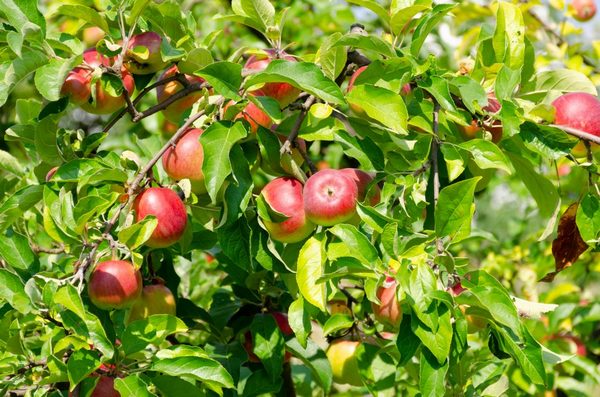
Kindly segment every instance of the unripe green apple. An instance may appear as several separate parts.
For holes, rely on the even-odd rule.
[[[171,291],[164,284],[156,284],[154,285],[148,285],[143,288],[141,295],[131,308],[128,314],[127,323],[147,318],[152,315],[157,314],[163,314],[176,315],[176,307],[175,298]]]
[[[360,342],[356,341],[339,340],[330,344],[326,354],[332,369],[333,379],[336,382],[342,384],[348,384],[356,386],[362,386],[358,362],[356,355],[356,349],[360,346]]]

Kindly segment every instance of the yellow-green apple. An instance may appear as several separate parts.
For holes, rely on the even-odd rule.
[[[178,241],[183,234],[187,224],[187,215],[185,206],[180,197],[172,190],[168,188],[157,188],[154,187],[143,190],[136,198],[133,206],[136,216],[136,220],[140,221],[150,214],[157,218],[158,223],[151,236],[145,244],[151,247],[158,248],[167,247]]]
[[[324,226],[330,226],[350,220],[354,215],[356,211],[356,204],[358,197],[358,190],[357,185],[354,180],[338,170],[330,169],[326,169],[317,172],[309,177],[304,188],[304,206],[306,215],[309,220],[316,224]]]
[[[279,312],[272,312],[265,314],[258,314],[258,316],[264,316],[268,315],[272,316],[275,320],[278,327],[284,336],[284,337],[292,335],[293,331],[289,324],[287,315],[283,313]],[[244,336],[244,347],[249,357],[249,361],[256,363],[260,362],[260,359],[253,352],[254,347],[252,335],[250,331],[247,331]],[[284,358],[284,362],[289,362],[291,355],[289,352],[286,352]]]
[[[78,66],[69,72],[61,89],[61,94],[69,96],[72,102],[78,105],[87,112],[95,114],[111,114],[125,105],[125,100],[122,95],[114,96],[104,88],[99,77],[95,82],[95,102],[92,97],[92,79],[95,75],[95,71],[103,67],[112,66],[113,60],[101,54],[95,49],[89,49],[84,52],[83,56],[84,64]],[[129,72],[124,68],[122,68],[121,76],[124,86],[128,93],[132,94],[135,87],[133,78]]]
[[[124,64],[130,73],[142,75],[154,73],[166,67],[167,63],[162,60],[161,49],[162,38],[157,32],[145,32],[132,36],[129,41]]]
[[[168,175],[174,180],[189,179],[191,183],[192,189],[195,193],[200,194],[206,193],[206,188],[204,182],[204,176],[202,171],[202,167],[204,155],[203,149],[199,139],[203,131],[199,129],[194,128],[188,130],[182,138],[175,145],[168,148],[163,155],[162,160],[163,167]]]
[[[140,297],[135,302],[129,311],[127,319],[127,323],[138,320],[144,319],[155,314],[163,314],[176,315],[176,304],[174,295],[164,284],[155,284],[150,285],[144,286]]]
[[[278,101],[282,109],[295,100],[301,92],[299,89],[288,83],[280,82],[273,82],[271,83],[266,83],[261,87],[256,90],[253,90],[252,93],[257,96],[268,96]],[[244,67],[249,70],[260,71],[264,70],[274,59],[282,59],[291,62],[296,62],[296,60],[293,56],[289,55],[282,51],[281,50],[277,56],[277,51],[273,50],[266,50],[264,54],[254,55],[249,58]]]
[[[140,295],[142,290],[142,278],[139,270],[135,268],[133,264],[129,262],[120,260],[110,260],[98,263],[91,273],[88,285],[88,294],[93,304],[99,308],[106,310],[127,308],[133,305]]]
[[[582,92],[571,92],[563,95],[556,99],[552,104],[555,109],[555,124],[580,130],[596,136],[600,136],[600,101],[597,96]],[[585,145],[581,142],[573,148],[572,153],[578,157],[582,157],[586,155]],[[592,148],[596,149],[598,145],[592,144]]]
[[[391,327],[393,329],[397,329],[402,321],[402,309],[397,297],[397,291],[398,285],[396,280],[392,277],[386,277],[386,279],[381,287],[377,291],[377,297],[381,303],[379,304],[372,303],[372,309],[376,320],[384,325]]]
[[[348,384],[356,386],[362,386],[362,383],[356,353],[356,349],[360,346],[360,342],[356,341],[343,340],[339,340],[330,344],[326,354],[332,369],[333,379],[336,382],[342,384]]]
[[[591,19],[595,16],[597,10],[595,0],[574,0],[571,2],[571,6],[574,12],[574,18],[578,20],[583,22],[587,21]]]
[[[193,92],[184,97],[177,100],[169,105],[162,111],[165,118],[170,121],[175,123],[179,123],[184,113],[193,107],[194,104],[203,96],[204,90]],[[183,86],[177,81],[171,81],[166,84],[157,87],[157,96],[158,102],[163,102],[183,88]],[[162,80],[174,76],[178,73],[178,69],[176,65],[174,65],[169,68],[160,76],[158,80]],[[185,77],[190,84],[198,83],[200,84],[205,81],[203,78],[191,75],[185,75]]]
[[[280,242],[291,243],[302,241],[313,232],[315,225],[307,219],[304,208],[303,188],[302,183],[295,179],[290,177],[280,177],[269,182],[261,191],[261,196],[265,203],[275,212],[283,215],[287,219],[261,219],[264,225],[272,239]]]
[[[87,28],[83,29],[82,34],[82,39],[86,47],[95,47],[98,42],[105,37],[105,32],[100,28],[96,26],[92,26]]]

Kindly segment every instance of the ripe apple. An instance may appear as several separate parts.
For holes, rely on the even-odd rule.
[[[269,234],[273,240],[289,243],[302,241],[312,233],[315,227],[313,223],[308,220],[306,216],[304,207],[303,186],[298,180],[290,177],[281,177],[273,180],[266,185],[260,193],[265,202],[275,211],[289,217],[281,222],[271,220],[263,219],[263,223]]]
[[[94,305],[101,309],[107,310],[129,308],[139,297],[142,290],[142,278],[140,272],[136,269],[132,263],[120,260],[110,260],[108,261],[100,262],[91,273],[88,285],[88,292],[90,299]]]
[[[154,73],[166,67],[167,63],[162,60],[161,49],[162,38],[157,32],[146,32],[132,36],[129,41],[124,64],[130,73],[142,75]]]
[[[177,242],[182,235],[187,225],[187,215],[185,206],[180,197],[172,190],[168,188],[153,188],[144,189],[136,198],[133,207],[136,214],[136,220],[139,221],[149,215],[153,215],[158,219],[158,224],[151,236],[146,245],[155,248],[161,248],[169,246]]]
[[[362,386],[356,351],[360,344],[358,341],[339,340],[330,344],[326,354],[332,369],[333,379],[336,382],[342,384],[348,384],[356,386]]]
[[[95,47],[98,42],[105,37],[105,32],[100,28],[96,26],[92,26],[87,28],[83,29],[82,34],[82,39],[86,47]]]
[[[291,103],[297,98],[302,91],[288,83],[282,83],[266,83],[258,89],[251,92],[257,96],[268,96],[278,101],[282,109]],[[282,59],[291,62],[296,62],[295,58],[281,51],[278,56],[276,50],[265,50],[266,54],[256,55],[251,56],[247,61],[245,65],[245,69],[260,71],[264,70],[274,59]]]
[[[304,206],[307,218],[314,223],[323,226],[331,226],[349,220],[354,216],[356,209],[356,202],[358,198],[358,190],[357,185],[354,180],[338,170],[330,169],[326,169],[317,172],[308,178],[304,190]]]
[[[595,16],[596,12],[596,5],[594,0],[574,0],[570,3],[574,11],[574,18],[579,21],[583,22],[587,21],[591,19]]]
[[[595,96],[587,93],[579,92],[575,92],[565,94],[556,99],[552,104],[555,109],[555,124],[580,130],[596,136],[600,136],[600,100]],[[582,157],[586,155],[585,145],[581,142],[572,149],[572,153],[578,157]],[[598,145],[592,144],[592,149],[597,149]]]
[[[99,376],[99,379],[95,387],[93,392],[91,393],[90,397],[121,397],[120,393],[114,388],[114,378],[107,376]],[[70,397],[74,394],[71,392],[69,392],[69,397]]]
[[[170,146],[163,155],[162,160],[163,167],[168,175],[174,180],[189,179],[191,183],[193,191],[198,194],[206,193],[206,187],[204,183],[204,177],[202,169],[204,154],[202,146],[199,140],[203,130],[193,128],[188,130],[182,138],[177,143],[174,147]]]
[[[366,172],[359,169],[351,168],[345,168],[338,171],[349,177],[356,183],[358,191],[358,201],[361,202],[367,201],[371,206],[378,204],[380,200],[380,195],[381,191],[378,185],[374,184],[368,192],[367,190],[368,186],[373,180],[373,176]]]
[[[398,328],[402,320],[402,309],[397,297],[397,281],[392,277],[386,277],[384,284],[377,290],[377,297],[381,303],[379,304],[372,303],[372,307],[375,318],[377,321],[394,329]]]
[[[95,102],[93,102],[92,93],[92,79],[94,71],[102,66],[112,66],[113,60],[99,53],[96,49],[92,48],[85,51],[83,55],[84,64],[76,67],[69,73],[61,89],[61,94],[70,96],[71,100],[87,112],[95,114],[107,114],[112,113],[124,106],[125,102],[124,98],[120,95],[116,97],[111,95],[102,85],[99,78],[95,83]],[[135,87],[133,77],[124,67],[121,72],[125,90],[131,95]]]
[[[502,123],[498,120],[494,120],[489,123],[483,123],[483,128],[492,135],[492,142],[497,143],[502,139]],[[481,130],[481,128],[477,120],[473,119],[469,126],[460,126],[460,129],[463,135],[466,139],[472,139],[476,138]],[[488,113],[495,114],[501,110],[501,105],[492,91],[488,95],[488,104],[481,109]]]
[[[144,319],[155,314],[163,314],[176,315],[176,307],[175,298],[172,292],[164,284],[155,284],[143,287],[142,293],[138,300],[132,306],[128,314],[127,323],[138,320]]]
[[[162,111],[165,118],[170,121],[175,123],[179,123],[184,113],[192,107],[203,95],[203,91],[196,91],[188,95],[175,101]],[[157,98],[158,102],[162,102],[182,89],[183,87],[178,81],[172,81],[164,85],[157,87]],[[173,65],[164,72],[159,78],[159,80],[174,76],[178,71],[177,65]],[[203,83],[205,80],[201,77],[190,75],[184,75],[190,84],[199,83]]]
[[[258,131],[259,126],[269,129],[273,126],[273,122],[269,116],[264,112],[256,105],[252,102],[248,102],[244,109],[237,114],[234,118],[234,120],[242,119],[247,121],[250,125],[250,131],[254,133]],[[235,104],[235,101],[230,101],[223,109],[223,115],[229,107]]]
[[[273,312],[266,314],[257,314],[260,315],[271,315],[275,320],[277,325],[281,331],[284,336],[289,336],[293,334],[293,331],[290,326],[288,320],[287,315],[283,313],[279,312]],[[247,331],[244,336],[244,347],[249,357],[249,362],[259,363],[260,359],[253,353],[253,341],[251,332]],[[284,357],[284,362],[289,362],[291,355],[287,350]]]

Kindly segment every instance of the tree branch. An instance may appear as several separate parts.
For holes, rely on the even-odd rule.
[[[338,109],[333,109],[331,116],[339,120],[344,126],[344,127],[351,136],[356,136],[358,135],[356,131],[349,121],[348,117],[343,113],[337,110]]]
[[[439,139],[439,117],[440,105],[434,98],[433,123],[433,131],[434,135],[431,146],[431,162],[433,170],[433,188],[434,204],[436,211],[438,202],[440,190],[439,169],[438,161]],[[436,240],[436,245],[437,255],[443,255],[444,249],[442,240],[438,237]]]
[[[297,138],[300,128],[306,116],[308,111],[316,99],[312,94],[307,99],[302,106],[300,113],[297,118],[290,132],[290,133],[281,147],[280,152],[282,154],[287,152],[291,154],[291,150],[294,145]]]
[[[559,125],[551,124],[548,126],[552,127],[557,128],[562,130],[568,134],[576,137],[581,139],[585,141],[594,142],[592,143],[600,144],[600,137],[591,134],[581,130]]]
[[[194,92],[199,91],[203,89],[208,87],[208,83],[195,83],[190,85],[187,87],[182,89],[171,96],[164,101],[153,106],[140,113],[137,114],[137,116],[132,118],[133,123],[140,121],[140,120],[160,111],[163,110],[176,101]]]

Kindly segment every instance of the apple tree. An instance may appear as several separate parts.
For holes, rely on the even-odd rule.
[[[600,39],[594,40],[595,1],[518,1],[342,0],[336,1],[234,0],[230,1],[120,0],[1,0],[0,9],[0,392],[10,396],[297,396],[348,395],[403,396],[591,396],[600,394],[600,301],[597,244],[600,233],[600,196],[597,146],[600,142]]]

